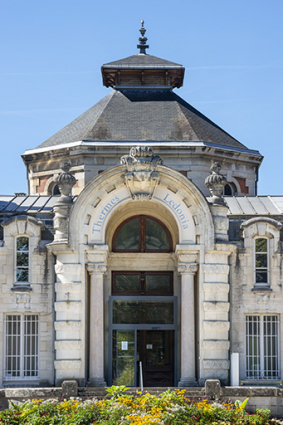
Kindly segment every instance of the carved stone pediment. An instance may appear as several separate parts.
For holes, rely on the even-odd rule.
[[[151,147],[141,146],[131,148],[129,155],[122,156],[120,161],[122,165],[126,165],[128,170],[125,176],[125,182],[130,191],[133,200],[150,200],[154,193],[155,188],[159,184],[160,178],[158,172],[156,171],[157,165],[162,165],[163,161],[158,155],[154,155]]]

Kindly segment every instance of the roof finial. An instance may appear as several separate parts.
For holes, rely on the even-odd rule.
[[[146,54],[146,48],[150,48],[149,47],[146,43],[147,41],[147,37],[144,36],[146,31],[146,29],[144,27],[144,20],[141,20],[141,27],[139,31],[140,31],[141,35],[141,37],[139,37],[139,42],[141,43],[136,46],[139,48],[140,48],[140,54]]]

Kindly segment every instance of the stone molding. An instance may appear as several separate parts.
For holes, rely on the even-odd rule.
[[[204,369],[214,369],[225,370],[229,369],[230,365],[230,361],[228,360],[217,359],[205,360],[204,358],[203,363]]]
[[[229,272],[229,265],[221,264],[205,264],[204,263],[203,268],[204,273],[217,274],[228,274]]]
[[[9,225],[14,222],[16,222],[18,225],[20,221],[24,221],[26,224],[27,227],[29,224],[41,227],[43,227],[43,223],[39,220],[33,217],[23,215],[19,215],[17,216],[11,217],[6,219],[1,222],[1,226],[5,227]],[[26,233],[25,229],[22,233]]]
[[[206,320],[203,322],[204,330],[219,331],[229,331],[230,327],[230,322],[228,321],[212,321]]]
[[[179,263],[178,266],[178,273],[181,274],[193,274],[193,275],[197,272],[198,268],[198,264],[194,263]]]
[[[252,225],[264,222],[265,223],[270,225],[274,227],[279,230],[282,228],[283,224],[280,222],[271,218],[267,217],[264,217],[260,216],[262,217],[257,217],[249,219],[242,223],[240,227],[242,228],[240,229],[244,229]]]
[[[109,254],[109,250],[108,245],[104,245],[98,246],[100,245],[94,245],[92,250],[87,250],[85,256],[86,254],[86,263],[89,264],[107,264],[107,259]]]

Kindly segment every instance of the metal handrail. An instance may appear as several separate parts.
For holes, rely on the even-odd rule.
[[[139,362],[140,370],[140,381],[141,393],[143,393],[143,374],[142,365],[142,361]]]

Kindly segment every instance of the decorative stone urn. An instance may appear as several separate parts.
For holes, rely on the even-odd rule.
[[[212,204],[221,205],[225,205],[224,199],[223,196],[223,189],[227,182],[226,178],[221,174],[220,175],[221,166],[219,163],[215,162],[211,167],[212,174],[208,176],[205,180],[205,183],[209,190],[211,194],[211,198],[210,196],[209,200]]]
[[[54,213],[54,227],[55,231],[54,242],[68,242],[68,236],[69,214],[73,202],[71,194],[71,190],[73,186],[76,182],[76,180],[69,171],[70,167],[70,163],[66,162],[62,165],[63,174],[62,172],[55,180],[54,178],[55,183],[58,185],[61,195],[56,202],[53,209]]]
[[[162,165],[163,162],[160,156],[154,154],[151,147],[141,146],[137,147],[132,147],[130,150],[129,155],[122,156],[120,162],[122,165],[126,165],[128,170],[125,176],[125,182],[130,191],[133,200],[150,200],[154,193],[155,188],[159,184],[160,178],[158,172],[156,171],[157,165]]]
[[[76,181],[75,177],[69,172],[71,165],[69,162],[64,162],[61,167],[64,173],[60,173],[54,180],[54,182],[58,185],[61,195],[58,199],[56,203],[57,204],[64,203],[62,204],[67,204],[72,203],[71,190],[74,185]]]

